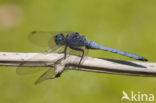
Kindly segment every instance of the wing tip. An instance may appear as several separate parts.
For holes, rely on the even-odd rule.
[[[31,34],[33,34],[37,33],[37,31],[32,31]]]
[[[37,85],[40,83],[37,81],[35,81],[34,84]]]

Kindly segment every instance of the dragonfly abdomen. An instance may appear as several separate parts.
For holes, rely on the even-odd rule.
[[[137,55],[129,53],[122,51],[111,48],[105,47],[98,44],[92,41],[88,41],[86,47],[86,48],[91,49],[98,49],[111,52],[123,55],[124,56],[125,56],[136,59],[136,60],[147,61],[147,59]]]

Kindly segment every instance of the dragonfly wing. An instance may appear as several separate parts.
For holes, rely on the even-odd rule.
[[[52,48],[48,48],[43,52],[46,53],[53,53],[51,52],[56,53],[62,53],[64,51],[64,47],[66,46],[56,46]]]
[[[28,37],[29,40],[34,44],[38,45],[38,46],[46,48],[46,51],[44,53],[58,52],[62,52],[64,50],[64,46],[60,46],[56,45],[54,38],[57,34],[61,33],[65,36],[73,32],[67,31],[63,31],[53,32],[37,31],[33,31],[33,33],[32,31]],[[42,70],[46,70],[44,68],[34,67],[22,67],[28,62],[24,61],[22,61],[24,62],[20,64],[18,68],[17,66],[16,72],[17,74],[22,75],[32,74]],[[29,59],[30,60],[37,57],[40,57],[40,53],[39,55],[37,55]]]
[[[48,32],[38,31],[34,31],[36,32],[32,32],[29,36],[30,37],[28,37],[31,42],[37,45],[44,47],[46,47],[46,51],[43,52],[43,54],[48,53],[55,52],[60,53],[64,50],[64,46],[59,46],[54,43],[54,40],[51,39],[56,35],[54,34],[58,35],[56,34],[60,32]],[[17,74],[22,75],[32,74],[42,70],[46,70],[45,69],[37,67],[24,67],[24,65],[28,62],[24,61],[22,62],[24,63],[22,63],[17,67],[16,72]],[[27,60],[29,60],[40,57],[40,55],[41,54],[37,55],[29,59]],[[66,32],[65,34],[67,34]]]
[[[40,71],[45,70],[45,67],[25,67],[25,66],[27,62],[25,61],[24,61],[17,67],[16,72],[18,75],[23,75],[32,74]],[[32,58],[27,59],[30,61],[32,60],[30,59],[38,58],[44,54],[45,55],[47,54],[45,53],[56,52],[62,52],[64,50],[63,46],[57,46],[52,49],[49,49],[47,50],[43,53],[41,53],[32,57]]]
[[[43,53],[39,53],[41,54],[38,54],[28,59],[19,64],[19,65],[16,70],[16,73],[19,75],[24,75],[31,74],[41,71],[46,69],[43,67],[26,67],[26,65],[28,62],[27,61],[29,60],[30,61],[35,58],[38,58],[43,55]],[[45,55],[46,55],[46,54],[45,53]]]
[[[35,83],[36,84],[43,82],[45,80],[47,80],[53,77],[55,77],[54,69],[53,68],[49,68],[48,70],[39,77]]]
[[[16,72],[18,75],[26,75],[35,73],[46,69],[42,67],[17,67]]]
[[[28,38],[32,43],[42,47],[46,48],[50,47],[48,48],[52,48],[56,46],[55,40],[55,36],[61,33],[62,34],[65,36],[73,32],[67,31],[59,31],[53,32],[39,31],[34,31],[32,32],[31,32],[29,36],[28,37]]]
[[[50,33],[50,32],[36,31],[32,31],[34,32],[31,32],[29,36],[28,37],[28,38],[32,43],[42,47],[44,47],[48,48],[49,46],[49,42],[52,37],[53,39],[53,37]]]

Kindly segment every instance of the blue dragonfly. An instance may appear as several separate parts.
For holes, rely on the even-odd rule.
[[[68,48],[73,51],[79,51],[77,52],[81,53],[81,58],[79,62],[80,65],[85,55],[87,55],[87,51],[90,49],[94,49],[108,51],[114,53],[115,53],[132,58],[138,60],[143,61],[147,61],[147,59],[141,56],[140,56],[133,54],[118,50],[111,48],[110,48],[100,45],[93,41],[87,40],[86,37],[77,32],[64,31],[62,32],[50,32],[38,31],[34,31],[28,36],[29,40],[33,43],[41,46],[44,47],[48,48],[47,51],[48,52],[57,52],[64,53],[64,59],[68,58],[67,57],[67,54]],[[48,69],[36,82],[36,84],[47,79],[48,79],[54,75],[54,70],[50,69]],[[27,74],[31,73],[35,71],[37,71],[37,69],[24,69],[20,67],[21,68],[17,68],[17,73],[20,74]],[[70,52],[71,54],[73,53],[71,52]]]

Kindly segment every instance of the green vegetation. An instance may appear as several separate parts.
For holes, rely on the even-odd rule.
[[[27,38],[30,32],[34,30],[55,31],[76,31],[86,36],[89,40],[93,40],[102,45],[118,49],[139,55],[147,58],[151,62],[155,62],[156,54],[156,16],[156,1],[152,0],[0,0],[0,52],[40,52],[42,49],[30,43]],[[151,93],[156,94],[156,78],[139,77],[131,76],[124,76],[108,74],[92,73],[88,72],[70,71],[64,72],[61,78],[46,81],[38,85],[33,84],[41,73],[25,76],[20,76],[16,75],[16,67],[0,67],[0,103],[105,103],[120,103],[123,90],[128,92],[133,91],[145,93]],[[128,60],[134,60],[123,56],[111,53],[100,51],[90,51],[89,56],[95,57]]]

